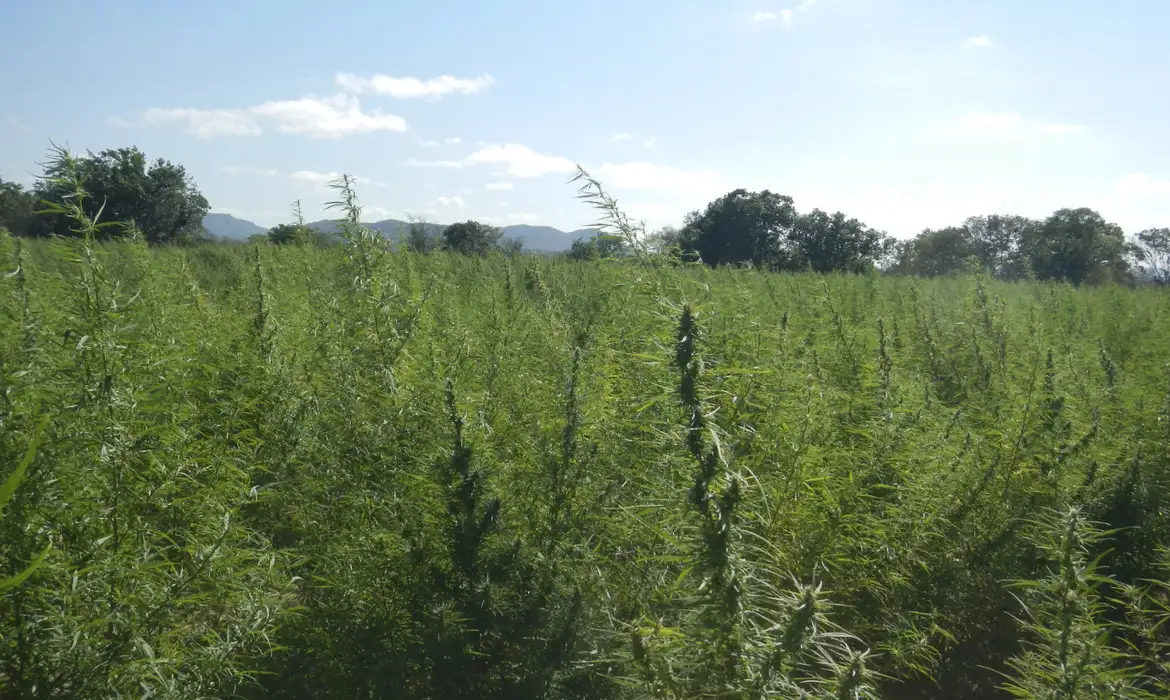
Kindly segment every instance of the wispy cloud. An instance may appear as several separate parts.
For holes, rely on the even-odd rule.
[[[979,110],[973,110],[942,126],[937,130],[940,135],[958,138],[977,137],[1012,138],[1038,134],[1047,135],[1067,135],[1080,134],[1087,131],[1087,127],[1077,124],[1039,121],[1027,119],[1018,112],[991,112]]]
[[[146,111],[142,116],[147,125],[158,125],[175,122],[186,123],[186,131],[201,138],[211,138],[219,136],[253,136],[263,133],[256,118],[245,110],[208,110],[189,108],[153,108]]]
[[[290,179],[296,182],[301,182],[318,186],[324,186],[331,182],[337,181],[342,175],[337,172],[319,172],[307,170],[299,170],[286,174]]]
[[[227,166],[223,171],[229,174],[239,174],[262,175],[272,177],[282,174],[280,170],[274,169],[248,168],[248,167]]]
[[[348,91],[359,94],[368,93],[388,96],[398,99],[435,99],[454,94],[468,95],[486,91],[495,83],[492,75],[486,74],[473,78],[461,78],[445,75],[425,80],[414,77],[398,77],[381,74],[364,77],[346,73],[338,73],[335,78],[338,85]]]
[[[304,98],[299,100],[267,102],[249,110],[255,115],[270,119],[276,123],[278,130],[286,133],[303,134],[329,139],[351,134],[364,134],[382,131],[402,132],[407,130],[407,122],[399,116],[377,112],[363,112],[356,96],[339,95],[326,99]]]
[[[791,28],[797,15],[805,12],[819,2],[819,0],[802,0],[794,7],[781,9],[773,11],[763,10],[753,12],[751,16],[752,23],[760,24],[768,24],[778,22],[786,29]]]
[[[465,161],[445,159],[433,160],[411,158],[404,161],[404,165],[412,167],[426,167],[456,169],[462,169],[467,165]]]
[[[305,170],[285,171],[268,168],[252,168],[229,166],[223,170],[230,174],[256,175],[268,177],[279,177],[286,178],[295,183],[306,184],[325,190],[329,185],[342,177],[342,173],[334,171],[323,171]],[[385,188],[389,184],[364,176],[352,176],[354,184]]]
[[[615,134],[610,138],[610,142],[614,144],[632,141],[640,137],[637,133],[624,132],[620,132]],[[641,141],[643,146],[652,147],[656,144],[656,137],[650,136]]]
[[[488,183],[485,188],[490,191],[510,191],[515,189],[513,183],[507,182],[501,182],[497,183]]]
[[[159,125],[173,123],[185,124],[187,132],[202,138],[225,136],[253,136],[262,134],[264,124],[270,124],[282,133],[299,134],[322,139],[337,139],[345,136],[381,132],[402,132],[408,130],[407,122],[401,117],[376,111],[363,111],[357,96],[340,94],[326,98],[307,97],[296,100],[270,101],[249,108],[234,109],[157,108],[147,110],[142,117],[147,125]]]
[[[479,149],[462,160],[430,160],[410,159],[405,162],[407,166],[448,168],[457,169],[480,165],[500,165],[509,176],[524,178],[533,178],[556,173],[567,174],[574,170],[576,164],[565,158],[540,154],[526,146],[518,144],[481,144]]]
[[[984,34],[984,35],[973,36],[964,40],[963,45],[964,48],[973,49],[989,48],[992,44],[992,40],[988,35]]]
[[[452,207],[461,209],[465,207],[465,200],[460,196],[439,196],[432,204],[432,206],[438,206],[452,208]]]
[[[458,137],[452,137],[440,140],[430,139],[420,140],[419,144],[424,147],[431,148],[438,147],[442,145],[457,145],[462,144],[462,139]]]
[[[485,145],[479,150],[471,154],[466,160],[469,164],[480,165],[498,165],[506,167],[506,172],[514,177],[531,178],[558,173],[564,174],[572,172],[575,168],[573,161],[562,157],[540,154],[525,146],[517,144],[504,144],[502,145]]]

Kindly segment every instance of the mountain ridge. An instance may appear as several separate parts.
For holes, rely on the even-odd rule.
[[[568,232],[549,226],[518,224],[502,227],[503,237],[520,240],[526,250],[556,252],[568,250],[574,241],[595,236],[598,230],[591,228],[583,228]],[[252,222],[224,213],[211,213],[203,218],[203,227],[215,238],[242,241],[253,235],[266,233],[267,229]],[[400,238],[409,230],[410,223],[395,219],[387,219],[363,224],[367,227],[380,232],[387,237]],[[339,229],[338,221],[326,219],[305,224],[311,229],[329,234],[336,234]],[[428,223],[429,230],[439,234],[447,225]]]

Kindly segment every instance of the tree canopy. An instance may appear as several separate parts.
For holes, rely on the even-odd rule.
[[[855,218],[851,218],[840,212],[829,214],[815,208],[811,213],[799,216],[788,234],[786,241],[781,241],[779,267],[790,269],[801,269],[810,268],[817,272],[843,271],[860,272],[872,265],[874,260],[880,253],[884,236],[881,232],[871,229]]]
[[[689,214],[680,233],[680,242],[684,249],[696,255],[710,266],[749,262],[759,266],[773,265],[780,248],[781,239],[786,239],[797,222],[798,216],[792,198],[765,190],[761,192],[750,192],[744,189],[737,189],[711,202],[704,211]]]
[[[1066,209],[1056,211],[1039,225],[1026,231],[1021,241],[1021,248],[1037,278],[1044,280],[1065,280],[1075,284],[1125,279],[1129,272],[1129,264],[1125,257],[1127,250],[1124,234],[1120,227],[1107,221],[1097,212],[1088,208]]]
[[[1143,231],[1137,234],[1134,249],[1135,257],[1142,266],[1147,277],[1156,283],[1162,285],[1170,284],[1170,228],[1157,228]]]
[[[503,232],[498,228],[476,221],[470,220],[446,226],[442,231],[443,247],[448,250],[465,254],[485,255],[497,246]]]
[[[268,240],[273,243],[283,245],[306,245],[312,242],[312,232],[302,224],[292,223],[285,224],[280,224],[270,229],[267,234]]]
[[[209,210],[209,204],[183,166],[159,158],[150,164],[144,153],[135,147],[103,150],[99,153],[77,158],[77,167],[84,180],[88,196],[84,202],[86,214],[92,217],[100,211],[102,220],[133,223],[150,243],[170,243],[187,241],[202,236],[202,220]],[[69,186],[56,179],[62,174],[60,161],[47,163],[42,178],[34,188],[36,198],[52,202],[61,202],[69,193]],[[32,235],[69,234],[70,225],[58,216],[42,216],[28,233]]]
[[[793,198],[768,191],[754,192],[738,189],[710,203],[704,211],[690,213],[677,237],[669,230],[662,238],[664,243],[673,244],[675,239],[684,251],[710,265],[747,263],[772,269],[812,269],[819,272],[840,271],[860,271],[872,265],[882,252],[885,238],[883,234],[840,212],[830,214],[817,209],[803,216],[796,211]]]
[[[948,227],[936,230],[927,229],[914,239],[904,242],[896,267],[897,272],[931,277],[952,274],[961,271],[969,259],[973,258],[975,249],[968,227]]]
[[[28,235],[35,222],[36,198],[34,194],[17,183],[0,180],[0,228],[4,228],[17,235]]]

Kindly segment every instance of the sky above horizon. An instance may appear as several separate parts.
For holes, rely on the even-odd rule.
[[[248,0],[163,3],[152,0],[6,0],[0,14],[0,178],[30,184],[52,141],[81,152],[136,145],[149,156],[183,163],[215,210],[270,226],[290,219],[292,201],[300,199],[308,219],[327,218],[328,182],[342,172],[354,175],[368,221],[420,215],[441,223],[472,218],[500,225],[527,223],[577,230],[595,219],[568,181],[578,163],[603,183],[626,211],[653,227],[680,223],[684,214],[737,187],[792,195],[799,210],[839,210],[900,238],[990,212],[1042,217],[1061,207],[1091,206],[1129,232],[1170,224],[1170,48],[1164,37],[1170,13],[1167,0],[1072,3],[1053,0],[653,0],[568,3],[539,0],[307,3]]]

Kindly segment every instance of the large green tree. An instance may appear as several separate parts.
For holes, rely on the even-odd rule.
[[[817,272],[845,271],[858,272],[870,267],[882,252],[883,234],[840,212],[830,214],[815,208],[811,213],[799,216],[785,239],[780,241],[779,262],[782,266],[795,269],[810,267]]]
[[[149,163],[144,153],[135,147],[104,150],[78,159],[77,167],[84,180],[88,196],[84,202],[86,214],[92,217],[101,211],[101,220],[108,222],[132,222],[150,243],[170,243],[187,241],[202,236],[202,219],[210,209],[207,201],[183,166],[161,159]],[[37,197],[52,202],[60,202],[70,194],[69,186],[58,180],[60,163],[49,163],[35,189]],[[38,233],[69,234],[69,223],[55,216],[43,217]]]
[[[985,271],[998,277],[1015,278],[1021,276],[1027,263],[1020,257],[1020,242],[1028,238],[1041,222],[1025,217],[1014,215],[988,215],[968,218],[964,224],[973,255],[978,257]]]
[[[288,223],[284,224],[280,224],[270,229],[267,234],[268,240],[274,244],[283,245],[297,245],[301,246],[310,244],[313,240],[313,232],[302,224],[294,223]]]
[[[1146,230],[1137,234],[1134,250],[1135,257],[1142,266],[1146,277],[1160,285],[1170,284],[1170,228],[1156,228]]]
[[[31,235],[33,226],[35,222],[36,198],[34,194],[16,182],[8,182],[0,179],[0,228],[5,228],[13,234],[22,236]]]
[[[975,255],[975,248],[967,227],[953,226],[935,230],[926,229],[908,244],[899,272],[930,277],[954,274],[962,271],[968,259]]]
[[[622,257],[629,253],[628,247],[620,237],[607,235],[596,235],[596,236],[574,240],[567,255],[570,259],[579,260],[592,260]]]
[[[441,227],[419,216],[412,216],[404,236],[405,243],[409,249],[419,253],[428,254],[438,250],[441,246]]]
[[[792,198],[765,190],[761,192],[750,192],[744,189],[737,189],[711,202],[704,211],[689,214],[680,233],[680,242],[684,250],[697,255],[702,261],[711,266],[749,262],[763,267],[775,264],[781,241],[786,239],[796,223],[798,216]]]
[[[452,224],[446,227],[442,232],[443,246],[446,250],[467,254],[485,255],[497,245],[502,235],[502,231],[498,228],[476,221],[469,221]]]
[[[1057,211],[1038,226],[1025,232],[1021,244],[1021,248],[1037,278],[1047,280],[1066,280],[1074,284],[1103,282],[1110,280],[1120,281],[1128,277],[1127,246],[1121,227],[1107,221],[1097,212],[1088,208],[1066,209]]]

